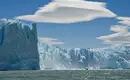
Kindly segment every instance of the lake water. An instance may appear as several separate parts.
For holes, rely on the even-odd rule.
[[[50,70],[45,70],[41,71],[0,71],[0,80],[130,80],[130,70],[52,70],[54,71]]]

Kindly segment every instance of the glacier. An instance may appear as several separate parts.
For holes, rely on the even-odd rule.
[[[102,69],[130,69],[130,46],[126,44],[119,45],[106,48],[76,48],[66,49],[56,46],[43,43],[38,40],[36,24],[35,23],[28,25],[30,24],[26,24],[18,20],[4,19],[0,19],[0,70],[43,70],[47,69],[56,70],[86,70],[95,69],[93,70]]]
[[[45,43],[39,43],[39,47],[40,63],[40,69],[43,70],[47,68],[57,70],[70,70],[77,69],[75,70],[84,69],[95,69],[93,70],[102,69],[130,69],[130,46],[125,45],[121,45],[114,48],[111,48],[110,46],[109,50],[104,49],[104,50],[97,49],[91,48],[81,48],[65,49],[61,48],[56,46],[44,44]]]
[[[26,70],[30,69],[31,70],[35,70],[39,69],[39,57],[37,45],[37,31],[36,24],[28,25],[17,20],[5,19],[0,19],[0,70]]]

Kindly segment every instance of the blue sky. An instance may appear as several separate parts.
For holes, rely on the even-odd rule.
[[[76,47],[85,48],[91,47],[94,48],[107,46],[108,45],[102,44],[104,42],[100,40],[97,40],[96,37],[97,37],[113,33],[113,32],[109,30],[110,26],[113,25],[117,24],[117,20],[113,18],[103,18],[101,19],[96,19],[90,22],[82,22],[70,24],[61,24],[43,23],[38,23],[37,25],[38,31],[38,35],[41,37],[46,37],[55,38],[59,40],[57,41],[62,41],[66,44],[62,45],[58,45],[65,48],[72,48]],[[44,6],[44,5],[49,3],[52,0],[1,0],[0,5],[0,18],[13,18],[17,16],[29,14],[33,14],[39,7]],[[119,16],[125,16],[130,17],[130,9],[129,11],[130,4],[130,0],[90,0],[93,1],[101,1],[107,3],[107,8],[111,10],[111,11],[115,13]]]

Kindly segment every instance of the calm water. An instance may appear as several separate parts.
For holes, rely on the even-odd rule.
[[[1,71],[0,74],[0,80],[130,80],[130,70],[85,70],[87,71],[83,70],[67,70],[53,71],[49,71],[45,70],[47,71]]]

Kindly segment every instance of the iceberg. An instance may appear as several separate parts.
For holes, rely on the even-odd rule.
[[[37,45],[37,33],[36,24],[28,25],[16,20],[4,19],[0,19],[0,70],[29,70],[27,69],[34,70],[39,69],[39,57]]]

